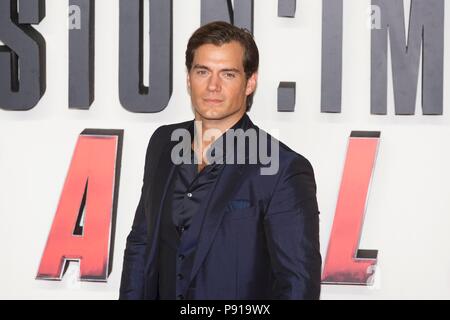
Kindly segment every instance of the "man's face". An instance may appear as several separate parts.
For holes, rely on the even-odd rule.
[[[187,79],[187,83],[191,97],[192,104],[195,110],[196,115],[196,119],[215,120],[222,120],[236,118],[237,121],[246,111],[246,98],[249,94],[253,93],[256,87],[257,77],[256,72],[247,80],[245,74],[243,65],[244,53],[244,49],[240,43],[233,41],[232,42],[218,46],[211,44],[205,44],[196,49],[191,69],[188,73]]]

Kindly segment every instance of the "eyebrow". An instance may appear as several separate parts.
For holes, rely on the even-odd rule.
[[[239,69],[233,68],[224,68],[226,69],[221,69],[220,72],[230,72],[241,73]],[[194,65],[192,69],[205,69],[209,71],[211,71],[211,69],[204,65],[203,65],[198,64]]]

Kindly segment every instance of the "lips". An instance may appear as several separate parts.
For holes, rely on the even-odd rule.
[[[206,103],[215,104],[219,104],[223,102],[223,100],[219,99],[203,99]]]

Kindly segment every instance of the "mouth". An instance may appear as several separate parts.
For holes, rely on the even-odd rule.
[[[219,104],[223,102],[223,100],[219,99],[203,99],[206,103],[211,104]]]

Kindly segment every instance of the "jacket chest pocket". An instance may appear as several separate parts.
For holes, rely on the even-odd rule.
[[[252,206],[248,207],[231,210],[227,209],[224,216],[224,219],[229,220],[237,220],[254,218],[258,216],[258,210],[257,206]]]

